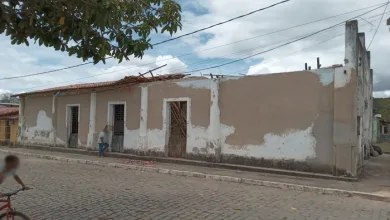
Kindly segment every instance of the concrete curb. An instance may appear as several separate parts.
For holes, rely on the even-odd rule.
[[[251,166],[242,165],[234,164],[218,163],[203,161],[192,160],[175,158],[166,157],[150,156],[142,156],[130,154],[122,153],[106,152],[105,155],[106,157],[117,158],[122,158],[127,159],[138,160],[155,161],[160,163],[181,164],[186,165],[207,167],[216,168],[236,170],[274,174],[283,175],[312,178],[332,180],[351,182],[359,181],[357,177],[336,176],[328,174],[324,174],[307,172],[291,170],[282,169]],[[24,149],[38,150],[50,152],[68,153],[93,156],[97,156],[97,151],[94,151],[82,149],[72,148],[50,147],[38,145],[17,145],[17,148]],[[5,149],[11,149],[9,148],[2,148]]]
[[[377,201],[390,202],[390,197],[385,196],[378,194],[354,191],[343,190],[330,188],[324,188],[311,186],[277,182],[259,180],[243,178],[240,178],[229,176],[214,175],[196,172],[176,170],[143,166],[123,164],[119,163],[108,163],[99,161],[80,159],[69,158],[56,156],[20,152],[0,149],[1,153],[23,156],[34,157],[42,159],[62,161],[67,162],[93,165],[98,166],[103,166],[121,168],[128,170],[133,170],[145,172],[150,172],[178,176],[202,178],[211,179],[219,181],[239,183],[283,189],[307,192],[312,192],[325,195],[332,195],[348,197],[356,196],[371,200]]]

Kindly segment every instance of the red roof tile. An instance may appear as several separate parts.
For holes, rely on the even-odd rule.
[[[0,116],[0,120],[17,120],[19,117],[18,113],[17,115],[2,116]]]
[[[8,107],[4,108],[0,108],[0,117],[3,116],[18,115],[19,113],[19,108],[17,107]]]
[[[183,77],[187,76],[183,74],[171,74],[167,75],[163,75],[151,77],[133,76],[127,76],[121,80],[91,83],[77,84],[70,85],[51,88],[40,90],[12,95],[15,96],[22,96],[32,94],[47,93],[52,92],[63,91],[83,89],[87,89],[98,88],[102,87],[115,86],[125,84],[133,85],[143,83],[158,81],[162,81],[185,78]]]

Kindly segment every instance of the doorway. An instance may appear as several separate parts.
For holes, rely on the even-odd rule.
[[[68,115],[70,116],[68,119],[68,126],[69,124],[68,130],[69,136],[68,143],[68,147],[73,148],[77,148],[78,144],[78,140],[79,122],[79,116],[80,106],[78,105],[70,105],[72,106],[68,106]]]
[[[187,101],[176,101],[172,102],[168,102],[169,106],[169,125],[168,130],[169,134],[168,145],[168,157],[185,158],[186,156],[187,131]]]
[[[123,152],[124,150],[123,143],[124,145],[124,137],[125,117],[125,104],[113,104],[111,105],[110,106],[110,120],[112,120],[108,123],[111,124],[113,129],[112,131],[111,148],[113,152]]]

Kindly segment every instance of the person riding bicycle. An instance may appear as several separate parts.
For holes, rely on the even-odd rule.
[[[21,185],[23,189],[28,189],[21,179],[20,178],[16,173],[20,165],[20,161],[18,157],[13,155],[9,155],[4,158],[4,162],[2,163],[0,163],[0,184],[2,184],[6,178],[12,175],[14,177],[15,181]]]

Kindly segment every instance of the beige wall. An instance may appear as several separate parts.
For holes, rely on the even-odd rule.
[[[124,148],[125,150],[138,148],[138,131],[140,124],[140,114],[141,92],[141,87],[132,87],[130,91],[126,88],[127,89],[116,89],[108,91],[96,92],[96,133],[100,132],[107,124],[108,114],[108,102],[126,102],[126,125],[124,141]]]
[[[47,144],[51,145],[54,144],[54,130],[52,122],[52,106],[53,100],[51,94],[46,96],[29,96],[25,98],[25,105],[23,113],[24,117],[22,128],[24,129],[22,140],[26,143],[33,144]]]
[[[79,147],[85,147],[87,144],[87,139],[89,127],[90,98],[90,93],[87,94],[82,94],[66,95],[58,96],[56,99],[57,124],[56,126],[57,130],[56,129],[57,138],[62,142],[68,142],[68,135],[67,127],[66,123],[67,105],[79,105],[79,119],[80,117],[78,135],[79,143]]]
[[[356,70],[344,67],[342,68],[337,68],[335,74],[342,77],[335,78],[335,85],[334,98],[334,107],[333,136],[333,145],[335,150],[333,155],[334,157],[334,174],[339,175],[348,175],[355,176],[357,171],[356,157],[358,159],[359,145],[357,131],[357,100],[356,96],[357,86],[357,74]]]
[[[148,85],[148,118],[147,122],[148,136],[148,148],[157,151],[163,151],[167,141],[166,132],[164,129],[164,99],[178,99],[183,98],[189,100],[190,118],[187,128],[187,152],[188,154],[201,152],[207,153],[206,147],[208,140],[208,136],[207,129],[210,123],[210,80],[198,79],[185,79],[185,80],[169,82],[153,83]],[[167,117],[166,120],[170,120]]]
[[[124,138],[124,146],[125,152],[145,154],[153,154],[161,156],[167,153],[168,129],[169,119],[168,114],[170,101],[188,101],[187,142],[186,146],[187,158],[201,160],[210,160],[219,162],[240,164],[343,175],[355,175],[358,167],[357,159],[360,155],[357,132],[357,71],[346,67],[255,76],[214,79],[188,79],[144,84],[128,89],[116,89],[96,92],[96,119],[95,133],[100,131],[107,124],[108,104],[126,103],[126,126]],[[90,105],[91,93],[70,95],[62,94],[56,98],[55,121],[51,120],[53,96],[27,97],[24,109],[25,121],[24,126],[26,143],[55,144],[66,142],[66,104],[80,104],[80,119],[79,138],[82,145],[87,145],[90,120]],[[54,141],[52,124],[56,124],[57,142]]]
[[[332,157],[333,98],[333,81],[334,69],[324,69],[316,73],[307,71],[299,72],[280,73],[267,75],[251,76],[233,80],[223,80],[220,85],[220,101],[222,133],[226,135],[222,136],[223,144],[222,153],[224,162],[233,163],[252,163],[263,166],[274,166],[278,163],[284,168],[295,168],[305,170],[312,170],[317,169],[331,171]],[[267,160],[251,160],[251,158],[262,158]]]

